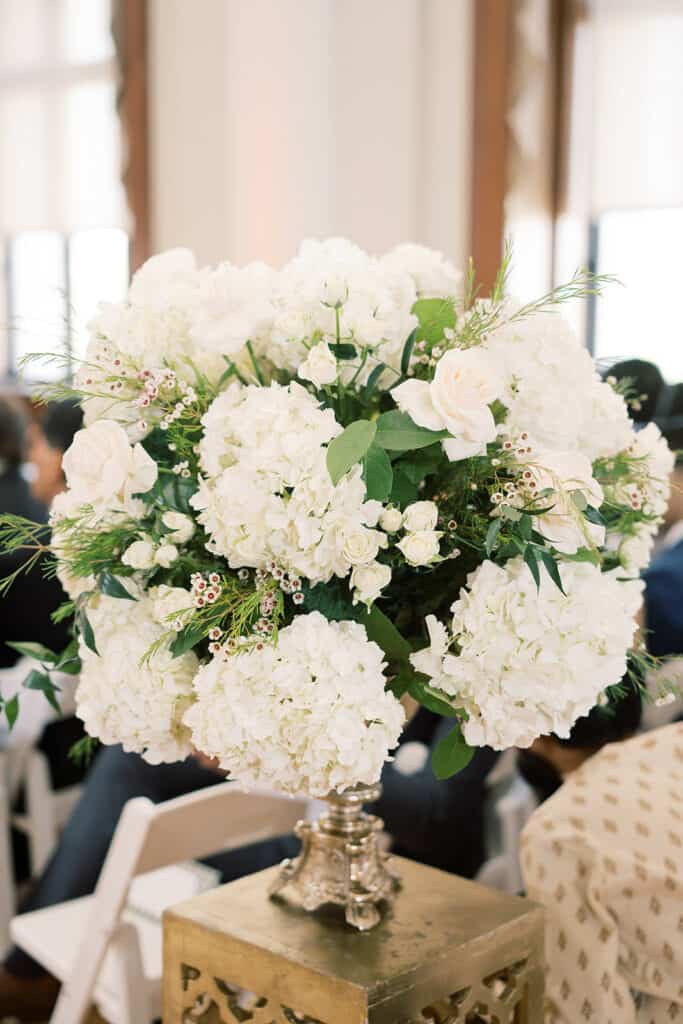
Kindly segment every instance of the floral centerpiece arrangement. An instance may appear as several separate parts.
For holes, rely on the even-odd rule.
[[[77,710],[90,736],[140,753],[151,762],[174,761],[200,749],[241,782],[318,795],[376,782],[404,724],[403,693],[452,721],[452,729],[433,754],[435,772],[443,778],[464,766],[478,745],[527,746],[541,733],[566,733],[624,674],[643,588],[638,578],[665,510],[673,458],[655,425],[635,434],[616,382],[605,381],[554,307],[594,285],[583,274],[538,302],[523,307],[505,296],[506,262],[490,298],[478,299],[472,273],[464,278],[440,254],[408,244],[375,259],[345,240],[305,241],[296,257],[278,272],[262,264],[197,269],[191,252],[177,249],[150,259],[134,277],[126,303],[100,306],[74,387],[84,404],[85,423],[63,460],[68,489],[53,504],[49,545],[70,601],[59,613],[74,616],[74,643],[62,654],[34,650],[46,671],[33,671],[31,684],[55,699],[49,668],[78,672]],[[5,549],[29,547],[37,560],[48,543],[38,527],[5,516],[0,532]],[[5,704],[9,718],[18,712],[14,697]]]

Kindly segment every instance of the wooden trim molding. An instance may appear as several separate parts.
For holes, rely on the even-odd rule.
[[[502,256],[505,226],[504,203],[507,185],[508,131],[506,120],[509,102],[513,38],[513,0],[476,0],[474,28],[474,106],[472,192],[472,232],[471,251],[483,295],[490,292]]]
[[[118,105],[123,137],[123,157],[122,177],[132,222],[130,252],[131,273],[135,271],[151,254],[148,118],[147,53],[147,0],[113,0],[112,28],[120,74]]]

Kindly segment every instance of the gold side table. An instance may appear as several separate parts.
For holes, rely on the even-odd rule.
[[[543,976],[543,920],[541,908],[529,901],[495,892],[472,882],[396,857],[403,884],[390,915],[374,930],[362,934],[349,928],[335,911],[312,914],[266,895],[277,869],[269,869],[203,894],[164,914],[164,1024],[542,1024]]]

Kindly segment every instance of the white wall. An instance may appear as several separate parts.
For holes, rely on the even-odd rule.
[[[303,236],[345,234],[372,251],[380,251],[401,240],[416,240],[438,247],[462,264],[469,246],[472,0],[150,0],[150,75],[153,239],[156,250],[181,243],[194,247],[202,261],[264,259],[278,264],[292,254]]]

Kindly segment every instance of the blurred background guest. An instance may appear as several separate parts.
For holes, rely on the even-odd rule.
[[[680,936],[683,896],[679,879],[683,873],[683,724],[668,725],[632,739],[640,724],[641,702],[638,687],[624,682],[625,693],[576,722],[568,741],[543,736],[519,756],[520,769],[544,802],[533,815],[522,833],[522,864],[527,894],[546,908],[546,1021],[570,1024],[583,1020],[619,1024],[672,1021],[683,1013],[683,965]]]

